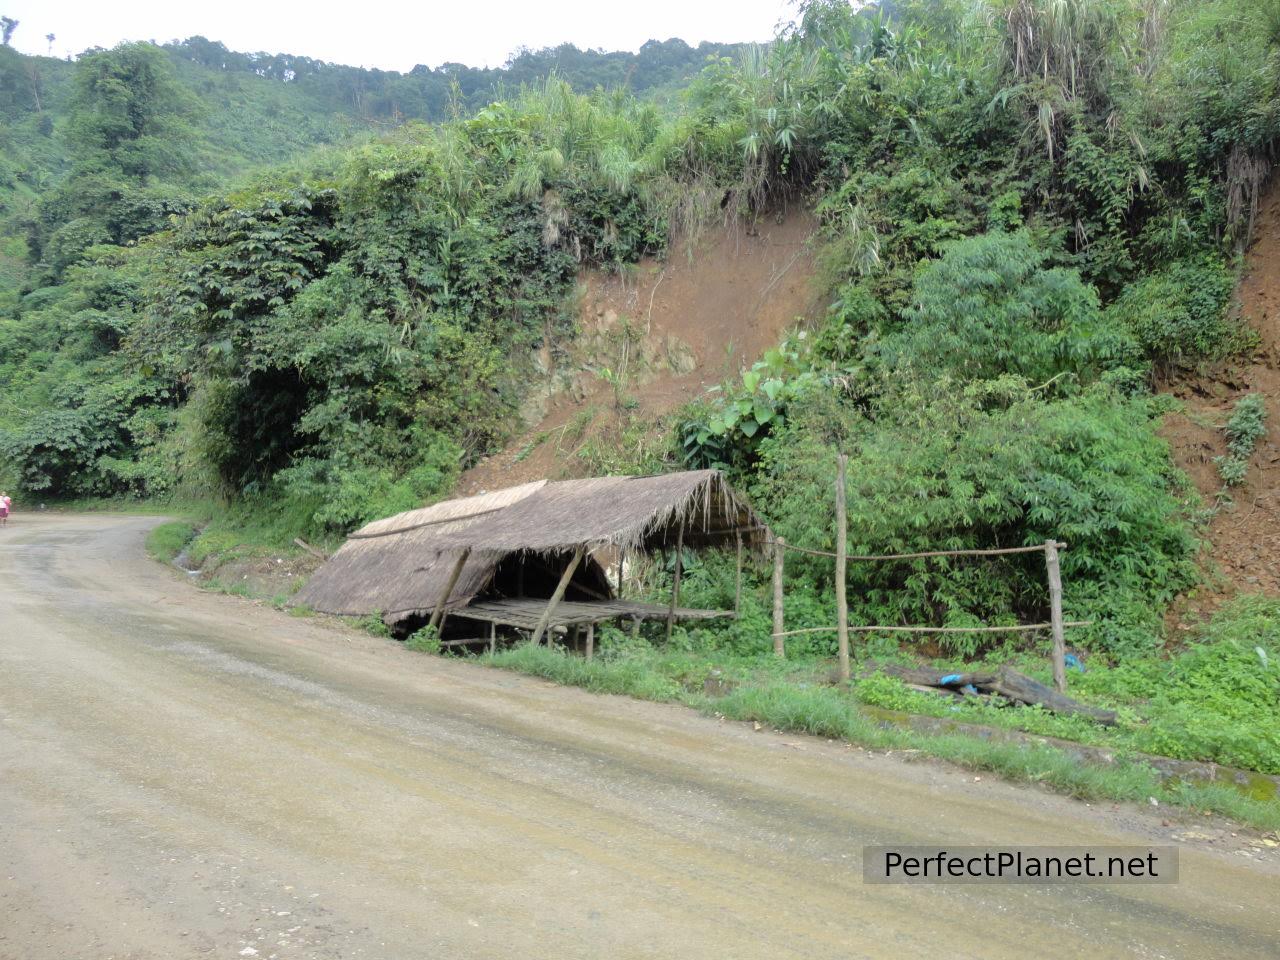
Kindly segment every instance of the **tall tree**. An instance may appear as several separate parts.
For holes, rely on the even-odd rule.
[[[196,132],[191,122],[196,112],[195,100],[178,83],[170,60],[163,51],[150,43],[130,43],[84,56],[78,63],[72,91],[67,138],[69,149],[78,166],[111,170],[136,181],[184,174],[194,166],[191,148]]]

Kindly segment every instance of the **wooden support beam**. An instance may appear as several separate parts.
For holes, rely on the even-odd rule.
[[[784,634],[783,584],[784,560],[786,545],[785,538],[777,537],[775,541],[773,579],[773,639],[775,656],[785,657]]]
[[[838,456],[835,494],[836,500],[836,561],[835,585],[838,621],[838,653],[839,675],[841,682],[848,682],[850,678],[850,662],[847,595],[847,520],[846,483],[847,455],[842,453]]]
[[[1058,552],[1058,543],[1053,540],[1046,540],[1044,547],[1050,597],[1052,636],[1052,660],[1054,689],[1060,694],[1066,693],[1065,650],[1064,629],[1062,607],[1062,586]]]
[[[591,661],[594,655],[594,623],[588,623],[586,629],[586,639],[585,656],[586,660]]]
[[[455,587],[471,551],[471,547],[466,547],[460,553],[445,587],[438,601],[429,623],[430,626],[439,630],[443,628],[446,605]]]
[[[496,651],[496,622],[491,621],[489,625],[488,651],[492,656]]]
[[[582,560],[585,551],[583,547],[578,547],[564,571],[559,582],[542,615],[534,632],[531,643],[536,646],[541,643],[555,609],[562,599],[575,571]]]
[[[734,619],[740,618],[741,608],[742,578],[743,554],[743,544],[741,531],[736,534],[736,561]]]
[[[675,620],[675,612],[679,602],[679,594],[682,571],[683,548],[685,525],[683,517],[679,523],[675,553],[672,594],[666,625],[665,640],[669,643],[671,639]]]

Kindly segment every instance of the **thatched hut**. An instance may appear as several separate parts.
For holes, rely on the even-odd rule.
[[[371,523],[352,534],[342,548],[311,578],[296,600],[322,612],[347,615],[379,614],[390,625],[404,630],[429,621],[442,628],[447,621],[456,644],[495,639],[497,627],[532,631],[537,641],[550,629],[586,627],[614,619],[665,619],[669,625],[677,620],[722,616],[727,612],[685,609],[678,606],[679,556],[684,548],[736,547],[740,561],[742,549],[761,546],[767,533],[763,524],[716,470],[703,470],[642,477],[608,477],[554,482],[542,481],[441,503]],[[671,550],[677,555],[676,582],[669,605],[620,600],[598,557],[606,551],[625,554]]]

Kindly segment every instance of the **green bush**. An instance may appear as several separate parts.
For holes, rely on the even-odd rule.
[[[1151,360],[1164,364],[1175,364],[1218,358],[1239,347],[1239,328],[1227,320],[1226,305],[1235,284],[1234,274],[1220,260],[1210,258],[1197,261],[1180,261],[1164,267],[1128,285],[1106,313],[1110,322],[1131,332]]]
[[[1118,651],[1152,646],[1158,642],[1161,606],[1194,580],[1194,542],[1171,488],[1167,445],[1155,433],[1147,401],[1122,398],[1102,386],[1048,403],[1018,384],[982,389],[914,382],[899,384],[872,415],[819,394],[793,405],[788,425],[761,445],[761,467],[752,489],[753,498],[788,542],[815,549],[833,549],[835,437],[850,455],[847,485],[851,553],[879,554],[1033,544],[1056,536],[1070,544],[1062,557],[1067,617],[1096,621],[1077,637],[1094,647]],[[1043,560],[1037,555],[850,563],[849,578],[850,613],[855,623],[970,626],[1047,620],[1047,596]],[[833,566],[828,559],[788,557],[788,597],[816,587],[829,601]],[[980,634],[950,634],[941,642],[953,654],[973,656]],[[829,606],[815,626],[835,622]]]
[[[441,652],[441,641],[438,629],[430,624],[415,631],[406,638],[405,645],[407,649],[419,652],[435,654]]]
[[[1258,442],[1266,433],[1265,421],[1266,417],[1265,400],[1261,394],[1251,393],[1238,400],[1224,430],[1227,440],[1228,454],[1213,459],[1224,485],[1228,487],[1241,485],[1247,475],[1249,461]]]
[[[1258,596],[1241,598],[1215,614],[1202,639],[1171,661],[1154,691],[1149,708],[1151,723],[1138,737],[1142,750],[1188,759],[1207,759],[1268,773],[1280,773],[1280,601]]]
[[[1102,325],[1097,292],[1077,271],[1048,265],[1049,256],[1025,230],[1010,233],[993,232],[944,244],[941,258],[924,264],[915,281],[902,326],[886,334],[873,350],[892,373],[908,367],[925,376],[949,375],[961,380],[991,379],[1011,373],[1039,384],[1067,371],[1092,380],[1100,368],[1127,358],[1129,345]]]

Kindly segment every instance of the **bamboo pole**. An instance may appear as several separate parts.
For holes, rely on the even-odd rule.
[[[467,547],[462,550],[457,560],[430,620],[429,625],[437,630],[442,629],[446,605],[460,576],[471,551],[471,547]]]
[[[740,615],[742,584],[743,546],[741,533],[736,533],[736,560],[735,593],[734,618],[738,619]]]
[[[842,682],[847,682],[850,678],[849,633],[847,599],[847,522],[846,481],[847,455],[841,453],[838,457],[835,495],[836,499],[836,596],[838,620],[838,643],[839,677]]]
[[[531,642],[536,646],[540,644],[547,630],[552,614],[562,599],[573,576],[584,555],[584,548],[580,546],[576,550],[561,576],[560,580],[541,617],[534,632]]]
[[[1052,627],[1051,623],[1037,623],[1006,626],[951,627],[906,626],[892,625],[856,625],[848,627],[851,632],[899,632],[936,634],[943,633],[1031,632]],[[777,635],[782,637],[821,632],[837,632],[838,626],[824,626],[787,631]],[[1095,621],[1064,621],[1063,627],[1091,626]]]
[[[586,637],[585,658],[589,661],[593,660],[594,650],[594,622],[587,624],[586,631]]]
[[[1044,547],[1050,597],[1052,636],[1052,660],[1054,688],[1060,693],[1066,693],[1065,646],[1062,606],[1062,586],[1057,541],[1046,539]]]
[[[1007,555],[1041,552],[1045,549],[1042,543],[1030,547],[960,550],[946,550],[899,554],[865,555],[847,554],[847,560],[858,561],[885,561],[950,556],[984,556]],[[818,550],[787,544],[786,549],[815,556],[828,557],[836,557],[835,552]],[[1067,544],[1058,542],[1058,549],[1065,549]],[[765,544],[772,544],[777,542],[765,539]]]
[[[786,543],[783,537],[777,537],[775,543],[773,578],[773,639],[775,656],[785,657],[784,637],[783,578]]]
[[[675,619],[675,612],[679,602],[679,594],[682,572],[684,529],[684,520],[682,517],[678,529],[673,576],[673,585],[670,605],[666,625],[666,642],[670,642],[672,636]]]

